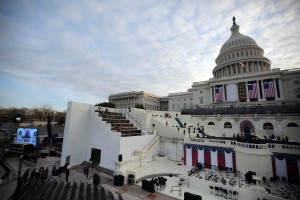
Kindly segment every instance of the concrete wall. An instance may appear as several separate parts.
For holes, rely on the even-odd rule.
[[[89,120],[89,105],[72,102],[68,102],[67,111],[65,127],[63,145],[61,160],[61,166],[65,164],[66,158],[67,156],[71,156],[70,161],[70,166],[79,164],[85,160],[88,160],[85,156],[85,144],[88,142],[87,137],[89,129],[86,122]]]
[[[64,165],[67,156],[71,156],[70,159],[70,164],[71,166],[80,164],[84,161],[89,161],[91,154],[91,148],[101,149],[101,159],[100,166],[110,169],[115,170],[115,163],[118,159],[118,155],[120,154],[120,140],[121,136],[120,133],[111,132],[110,128],[110,124],[103,122],[99,116],[94,111],[93,105],[86,104],[73,102],[68,103],[67,113],[64,136],[63,147],[61,159],[61,165]]]
[[[115,164],[118,160],[118,156],[122,153],[123,158],[133,156],[136,150],[141,150],[151,142],[156,136],[156,134],[130,137],[121,137],[120,132],[111,132],[111,125],[103,121],[94,110],[95,110],[93,105],[74,102],[69,102],[68,105],[67,113],[64,136],[63,147],[61,161],[61,165],[65,165],[66,157],[70,155],[70,166],[81,164],[84,161],[89,161],[91,154],[91,149],[93,148],[101,150],[100,166],[113,170],[117,169]],[[146,110],[142,110],[138,113],[138,117],[144,121],[150,126],[151,124],[151,115]]]
[[[138,109],[132,109],[132,111],[131,111],[134,116],[142,121],[149,130],[152,130],[153,128],[153,124],[155,124],[154,130],[156,130],[157,134],[157,136],[183,138],[184,136],[178,132],[176,128],[168,126],[166,126],[166,120],[175,120],[175,115],[174,112],[168,112],[166,113],[172,113],[174,116],[171,117],[173,118],[165,118],[164,119],[164,115],[166,112],[162,111],[150,111]],[[176,111],[175,113],[178,114]],[[162,116],[163,116],[163,117],[159,117]]]
[[[160,144],[159,154],[161,155],[165,155],[170,160],[177,161],[181,161],[184,155],[183,148],[183,142],[174,140],[173,142],[169,140],[164,139]]]
[[[136,136],[128,137],[122,137],[121,139],[120,148],[120,152],[122,152],[123,158],[129,157],[134,155],[134,152],[137,150],[141,150],[149,144],[156,136],[155,134],[151,135]]]

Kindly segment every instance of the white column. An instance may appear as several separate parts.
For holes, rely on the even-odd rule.
[[[226,85],[224,84],[222,84],[222,88],[223,96],[223,102],[225,102],[225,89]],[[227,88],[226,87],[226,89],[227,89]],[[227,99],[227,98],[226,97],[226,99]]]
[[[256,80],[257,85],[258,97],[258,101],[260,101],[262,99],[260,95],[260,92],[264,93],[262,92],[264,91],[260,91],[261,89],[260,90],[259,80]]]
[[[250,102],[248,91],[248,82],[245,82],[246,88],[246,102]]]
[[[238,88],[238,83],[236,83],[236,86],[237,90],[236,89],[237,97],[237,102],[240,102],[240,100],[239,96],[240,98]]]
[[[264,83],[262,79],[261,82],[262,94],[263,98],[261,99],[266,100],[264,90]]]
[[[212,92],[212,94],[210,94],[211,101],[209,102],[216,102],[215,93],[215,87],[213,86],[211,86],[210,92]]]

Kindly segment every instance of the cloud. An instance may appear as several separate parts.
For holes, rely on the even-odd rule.
[[[39,88],[46,97],[55,96],[55,100],[51,100],[53,104],[66,105],[68,100],[74,100],[94,103],[107,100],[109,94],[134,90],[143,90],[161,96],[165,96],[169,93],[185,91],[190,88],[193,82],[208,80],[215,65],[215,60],[223,43],[230,37],[231,20],[233,15],[237,18],[237,22],[240,26],[240,32],[253,38],[265,50],[265,54],[272,62],[272,66],[276,68],[292,68],[300,63],[297,53],[299,49],[299,1],[241,1],[227,0],[221,3],[206,1],[88,1],[44,1],[32,0],[30,4],[26,1],[2,1],[0,7],[0,75],[7,77],[11,80],[19,80],[25,82],[27,88]],[[35,95],[34,90],[30,89],[30,93]],[[32,104],[41,105],[32,100]]]

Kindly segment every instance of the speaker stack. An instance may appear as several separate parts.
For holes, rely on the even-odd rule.
[[[256,184],[256,182],[253,178],[252,176],[257,174],[256,173],[251,171],[248,171],[245,175],[246,183],[249,184],[253,183]]]
[[[122,162],[122,154],[119,154],[118,159],[119,162]]]
[[[114,176],[114,185],[116,186],[120,186],[124,185],[124,176],[120,175],[116,175],[118,176]]]
[[[154,182],[146,180],[143,180],[142,183],[142,189],[147,191],[153,193],[155,192],[154,183]]]
[[[187,192],[185,192],[184,195],[184,200],[202,200],[202,196],[194,194]]]

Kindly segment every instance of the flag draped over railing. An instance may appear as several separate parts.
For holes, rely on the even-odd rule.
[[[264,92],[266,100],[275,100],[275,88],[274,84],[273,79],[265,79],[263,82],[264,88]]]
[[[219,101],[223,101],[223,86],[221,85],[216,85],[215,88],[215,98],[217,102]]]
[[[249,81],[248,84],[248,94],[250,101],[257,101],[258,99],[258,86],[256,81]]]

